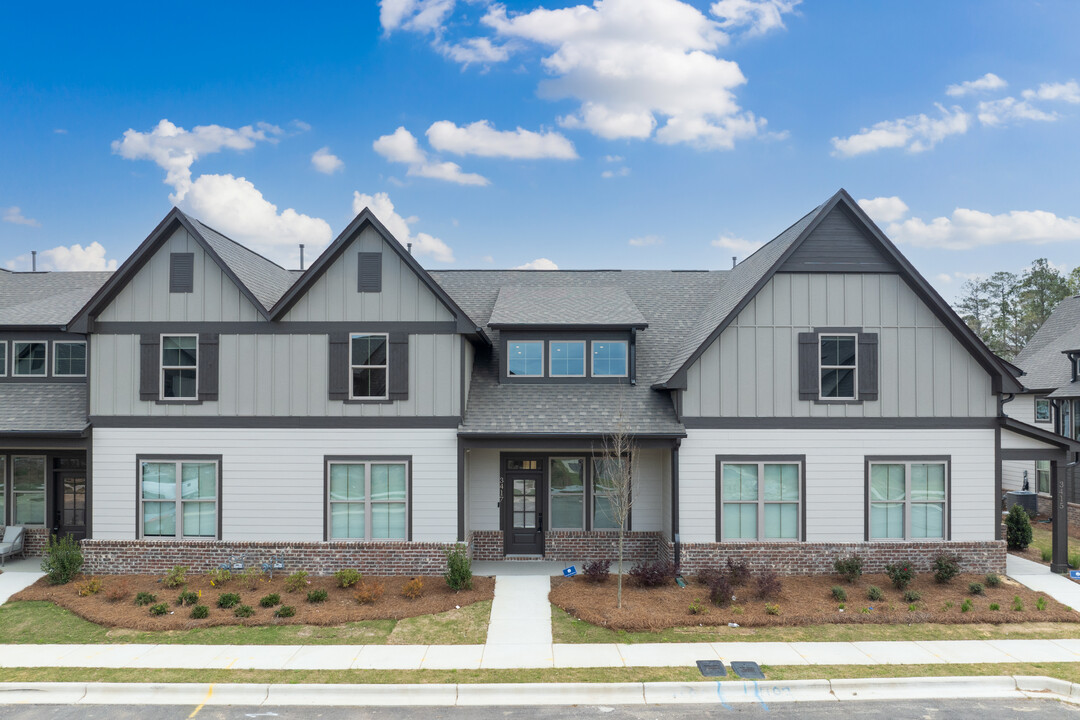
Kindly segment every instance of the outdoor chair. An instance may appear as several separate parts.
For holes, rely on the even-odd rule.
[[[7,557],[17,555],[23,556],[24,550],[24,541],[25,529],[21,526],[6,526],[4,529],[3,537],[0,541],[0,566],[3,566]]]

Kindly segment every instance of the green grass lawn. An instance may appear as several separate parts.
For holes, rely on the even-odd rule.
[[[1031,546],[1037,548],[1041,552],[1045,562],[1049,563],[1052,550],[1052,535],[1050,530],[1044,525],[1037,523],[1032,523],[1032,533],[1033,537]],[[1070,537],[1068,541],[1068,562],[1072,568],[1080,567],[1080,539]]]
[[[444,613],[400,620],[377,620],[349,623],[339,626],[281,625],[261,627],[233,626],[210,627],[179,631],[148,632],[104,627],[85,620],[49,602],[14,602],[0,606],[0,644],[107,643],[290,645],[373,644],[481,644],[485,642],[491,601],[484,601]]]
[[[572,617],[562,609],[552,605],[553,638],[555,643],[628,643],[699,642],[813,642],[830,641],[839,642],[893,640],[955,640],[1080,638],[1080,623],[954,624],[846,624],[757,628],[701,627],[677,627],[654,632],[625,632],[596,626]]]

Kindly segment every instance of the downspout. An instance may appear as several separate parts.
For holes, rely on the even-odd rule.
[[[681,439],[675,439],[671,454],[671,529],[673,545],[673,559],[677,575],[681,564],[681,548],[679,522],[679,450],[681,443]]]

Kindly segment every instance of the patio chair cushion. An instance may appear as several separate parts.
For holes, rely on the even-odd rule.
[[[5,527],[3,537],[0,541],[0,545],[9,545],[21,547],[25,528],[21,526],[16,526],[10,525]]]
[[[14,543],[4,542],[0,542],[0,556],[8,555],[16,552]]]

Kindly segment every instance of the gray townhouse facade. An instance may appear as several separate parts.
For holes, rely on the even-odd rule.
[[[88,274],[50,326],[32,330],[86,343],[84,378],[77,384],[57,376],[0,384],[6,394],[32,384],[44,399],[4,395],[5,522],[81,536],[90,571],[159,572],[176,564],[207,568],[244,553],[252,563],[280,556],[289,568],[327,573],[348,565],[366,572],[441,572],[446,548],[465,542],[476,559],[544,559],[571,562],[615,555],[609,479],[613,462],[631,462],[633,505],[626,529],[629,559],[675,561],[687,572],[736,556],[787,573],[827,571],[838,554],[859,553],[871,570],[906,557],[925,567],[942,550],[954,551],[972,570],[1004,570],[999,504],[1006,461],[1076,451],[1077,441],[1005,415],[1005,400],[1024,392],[1020,371],[990,353],[843,189],[729,271],[426,271],[368,210],[361,213],[305,272],[286,270],[174,209],[114,274]],[[67,529],[64,475],[42,478],[42,510],[31,518],[17,509],[27,483],[12,475],[17,459],[38,453],[50,469],[70,451],[83,462],[85,529]],[[0,274],[1,331],[11,363],[26,354],[15,285],[17,274],[28,287],[78,282],[72,273],[4,274]],[[633,437],[635,452],[627,459],[606,456],[604,440],[619,431]],[[80,404],[60,421],[59,399],[78,387]]]

